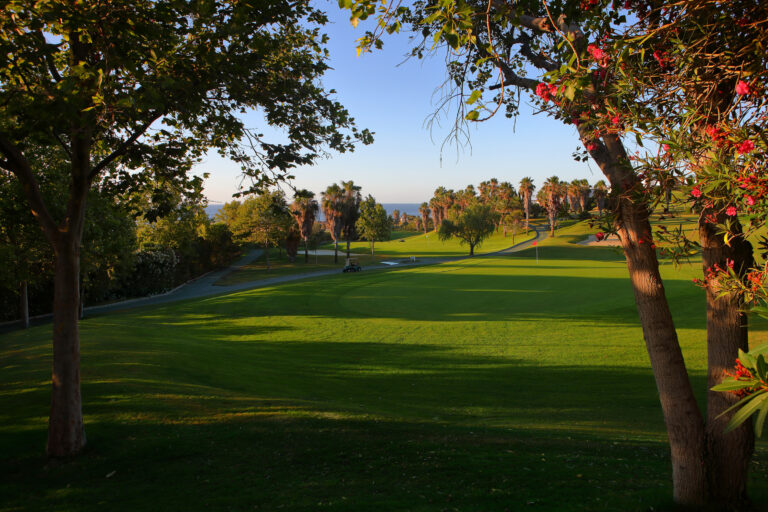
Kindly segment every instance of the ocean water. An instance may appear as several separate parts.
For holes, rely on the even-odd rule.
[[[405,213],[409,215],[419,215],[419,209],[420,203],[382,203],[383,206],[390,216],[394,210],[398,210],[402,213]],[[224,205],[220,204],[210,204],[205,209],[206,213],[212,218],[214,218],[219,209]],[[324,217],[320,211],[318,218],[319,221],[325,221]]]

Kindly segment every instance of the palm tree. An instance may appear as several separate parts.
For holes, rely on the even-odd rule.
[[[575,179],[568,184],[563,183],[566,189],[566,195],[568,202],[570,211],[574,213],[578,213],[579,207],[579,199],[581,192],[581,185],[580,180]]]
[[[332,184],[322,193],[321,204],[322,209],[325,219],[325,223],[328,230],[334,243],[334,263],[338,263],[338,243],[341,238],[344,192],[340,186],[336,184]]]
[[[508,224],[505,220],[513,211],[519,211],[521,207],[520,201],[518,200],[516,191],[511,183],[507,182],[503,182],[495,188],[495,197],[492,204],[493,204],[499,216],[499,227],[503,228],[505,238]]]
[[[554,236],[557,216],[561,203],[563,197],[566,193],[568,189],[566,184],[560,181],[557,176],[552,176],[545,181],[541,191],[541,197],[544,200],[550,224],[551,236]]]
[[[605,199],[608,192],[608,188],[604,180],[600,180],[593,186],[595,200],[597,205],[599,215],[602,215],[602,212],[605,206]]]
[[[350,258],[350,245],[351,241],[356,235],[356,230],[355,226],[360,214],[360,206],[362,199],[360,191],[362,187],[354,185],[351,180],[346,182],[342,181],[340,186],[343,190],[342,229],[343,236],[346,241],[346,248],[347,258]]]
[[[529,177],[524,177],[520,182],[519,194],[523,199],[523,204],[525,215],[525,223],[526,235],[529,231],[529,220],[531,200],[535,189],[536,188],[533,182],[533,179]]]
[[[314,199],[315,194],[307,189],[297,190],[294,196],[294,201],[291,205],[290,210],[292,215],[296,221],[305,246],[305,263],[308,263],[308,240],[311,235],[315,219],[319,210],[318,202]]]
[[[427,231],[427,225],[429,220],[430,214],[430,207],[427,202],[423,202],[419,208],[419,212],[421,216],[421,220],[423,228],[425,235]]]
[[[587,211],[587,203],[588,203],[591,191],[590,185],[586,179],[578,180],[579,184],[579,200],[581,211],[583,212]]]
[[[430,201],[429,204],[433,219],[433,230],[437,231],[442,221],[442,210],[441,206],[440,201],[437,197],[433,197]]]

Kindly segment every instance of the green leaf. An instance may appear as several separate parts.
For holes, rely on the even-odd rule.
[[[753,387],[754,383],[752,383],[745,381],[733,380],[729,380],[720,383],[710,388],[712,391],[725,392],[738,390],[746,388]]]
[[[565,92],[565,96],[568,100],[572,101],[574,99],[575,95],[575,87],[572,85],[568,85],[566,88]]]
[[[765,391],[756,393],[759,397],[759,399],[753,399],[736,413],[726,427],[725,432],[729,432],[737,428],[747,420],[751,415],[755,413],[762,404],[768,400],[768,395]],[[745,402],[743,401],[739,403]]]
[[[758,437],[761,437],[762,432],[764,425],[765,418],[768,413],[768,400],[764,400],[759,413],[756,420],[755,425],[755,432]]]
[[[469,98],[466,102],[469,106],[475,103],[480,97],[482,93],[478,90],[476,90],[471,93],[471,94]]]
[[[758,375],[762,380],[766,380],[766,376],[768,373],[768,366],[766,363],[765,358],[762,354],[758,354],[756,361],[756,367]]]
[[[475,121],[479,118],[479,113],[477,110],[473,110],[466,114],[465,118],[466,120]]]

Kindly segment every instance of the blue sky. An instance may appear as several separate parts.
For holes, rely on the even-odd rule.
[[[310,189],[318,194],[334,181],[353,180],[381,203],[428,201],[437,186],[458,189],[493,177],[516,184],[523,176],[532,176],[538,185],[553,174],[567,180],[586,177],[592,184],[603,177],[596,166],[574,161],[570,155],[579,146],[575,128],[561,123],[542,114],[534,116],[526,100],[516,124],[502,115],[483,123],[474,123],[470,130],[471,148],[460,149],[458,155],[454,144],[447,144],[441,153],[441,145],[451,129],[452,120],[444,117],[442,125],[429,130],[424,122],[435,110],[439,95],[434,92],[446,79],[443,57],[403,61],[408,48],[408,35],[402,34],[387,37],[383,50],[356,58],[355,41],[366,30],[364,21],[355,30],[348,21],[348,13],[340,10],[335,1],[317,3],[328,11],[331,23],[324,28],[330,37],[331,70],[326,73],[323,83],[327,89],[337,89],[337,98],[354,116],[358,126],[375,132],[375,142],[369,146],[361,146],[350,154],[333,154],[311,166],[295,169],[294,186]],[[215,155],[210,155],[196,168],[200,172],[209,172],[211,176],[206,182],[206,194],[211,201],[229,201],[241,182],[238,166]],[[246,117],[248,127],[263,129],[263,122],[257,114]]]

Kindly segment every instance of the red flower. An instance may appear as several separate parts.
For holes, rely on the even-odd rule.
[[[667,68],[671,60],[668,55],[666,51],[655,50],[653,56],[657,61],[662,69]]]
[[[696,198],[697,198],[701,197],[702,193],[698,187],[698,185],[691,190],[691,195]]]
[[[727,215],[732,217],[737,215],[737,209],[733,206],[729,206],[726,210],[726,215]]]
[[[605,233],[601,232],[597,232],[595,235],[597,241],[602,241],[605,237]]]
[[[754,143],[750,140],[746,140],[741,143],[737,149],[738,154],[749,153],[754,150]]]
[[[543,83],[539,83],[536,88],[536,95],[546,102],[552,99],[552,98],[557,92],[557,86],[555,85]]]
[[[611,120],[612,124],[617,125],[619,125],[621,121],[620,117],[617,113]]]
[[[740,80],[737,84],[735,88],[736,93],[741,96],[750,94],[752,92],[750,89],[749,84],[745,82]]]
[[[746,197],[746,203],[751,206],[755,204],[755,198],[749,195],[747,196]]]
[[[600,60],[604,58],[605,56],[604,51],[597,47],[597,46],[589,44],[587,49],[588,53],[596,60]]]
[[[590,142],[586,144],[586,149],[591,152],[596,150],[598,149],[598,145],[594,142]]]
[[[670,147],[668,144],[663,144],[662,148],[665,152],[668,151],[669,151]]]

